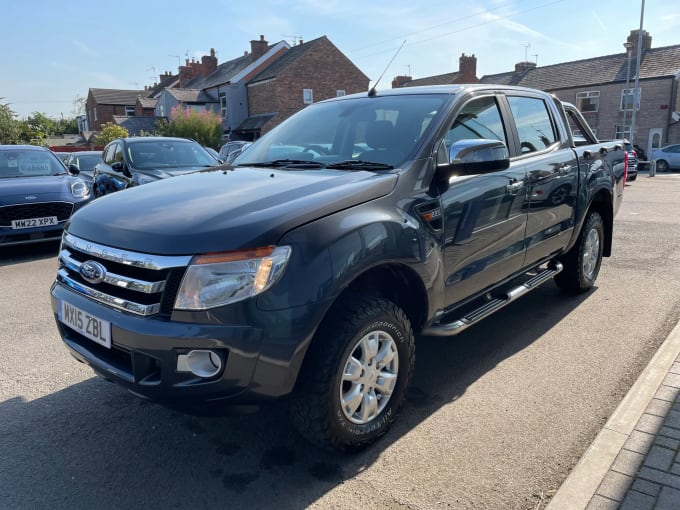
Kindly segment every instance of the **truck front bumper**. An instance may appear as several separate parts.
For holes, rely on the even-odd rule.
[[[97,374],[126,388],[134,394],[180,410],[203,412],[205,408],[226,405],[256,404],[287,394],[292,390],[305,349],[299,349],[304,337],[300,341],[275,339],[265,341],[262,328],[244,325],[210,324],[171,321],[166,318],[151,318],[118,311],[91,300],[55,282],[51,290],[51,304],[59,332],[66,346],[76,359],[89,365]],[[63,301],[110,326],[110,347],[102,345],[82,334],[68,324],[61,316]],[[217,354],[220,359],[220,371],[209,377],[200,377],[186,369],[180,358],[195,350]],[[291,311],[269,312],[268,320],[276,322],[276,313],[286,314],[286,320],[290,320]]]

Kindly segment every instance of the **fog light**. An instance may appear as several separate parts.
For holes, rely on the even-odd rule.
[[[193,350],[186,354],[178,355],[177,362],[177,372],[190,372],[195,375],[202,378],[208,378],[213,377],[221,371],[222,367],[222,359],[217,353],[207,350]]]

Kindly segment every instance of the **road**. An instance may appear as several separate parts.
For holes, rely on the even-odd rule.
[[[0,350],[0,509],[212,508],[243,509],[431,509],[440,508],[529,509],[542,508],[581,456],[680,316],[680,175],[658,174],[654,179],[642,174],[626,189],[624,203],[615,221],[614,256],[604,261],[596,289],[583,296],[563,297],[551,282],[455,338],[418,338],[415,381],[402,414],[390,433],[374,447],[355,456],[318,451],[298,437],[287,421],[285,404],[268,407],[255,414],[214,418],[187,416],[141,400],[96,377],[87,367],[76,362],[60,343],[50,309],[49,287],[56,271],[56,244],[0,250]]]

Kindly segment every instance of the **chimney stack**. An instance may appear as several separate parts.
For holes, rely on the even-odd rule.
[[[515,64],[515,73],[523,73],[531,69],[537,68],[536,67],[536,62],[525,61],[524,62],[520,62]]]
[[[479,81],[476,75],[476,68],[477,60],[475,55],[466,56],[463,52],[459,59],[459,72],[461,76],[458,81],[462,83],[475,83]]]
[[[400,76],[395,76],[392,82],[392,88],[400,88],[404,86],[404,85],[409,82],[413,80],[411,76],[403,75],[398,75]]]
[[[250,40],[251,48],[251,61],[255,61],[267,52],[268,48],[268,41],[264,40],[264,35],[260,35],[260,40]]]
[[[631,31],[627,39],[627,42],[632,44],[631,53],[632,57],[636,58],[637,54],[637,50],[640,30],[631,30]],[[642,30],[642,55],[647,50],[651,49],[652,45],[652,37],[646,30]]]

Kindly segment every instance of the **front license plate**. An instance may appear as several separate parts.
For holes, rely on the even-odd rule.
[[[65,324],[78,332],[84,336],[107,348],[111,348],[111,327],[110,322],[91,315],[75,306],[65,301],[61,301],[60,313],[59,320]]]
[[[12,220],[12,229],[21,229],[39,227],[56,225],[58,224],[58,220],[56,216],[49,216],[51,217],[46,217],[26,219]]]

